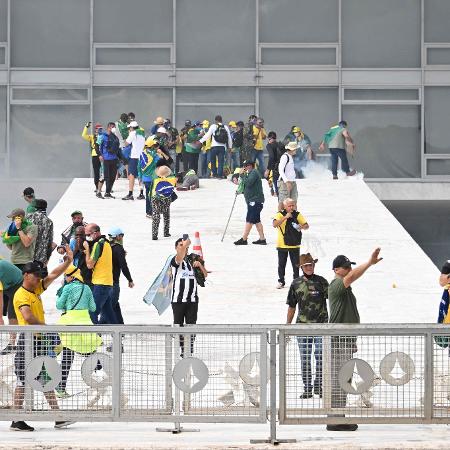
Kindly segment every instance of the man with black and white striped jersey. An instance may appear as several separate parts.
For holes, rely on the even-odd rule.
[[[198,309],[198,301],[197,282],[193,268],[199,268],[206,278],[207,272],[203,265],[198,261],[190,262],[191,258],[188,257],[189,246],[191,242],[187,234],[184,234],[182,238],[177,239],[175,243],[176,254],[173,258],[171,262],[173,278],[172,305],[174,324],[181,326],[185,324],[196,324]],[[180,335],[180,356],[184,358],[184,337]],[[195,336],[191,335],[190,352],[193,353],[193,349]]]

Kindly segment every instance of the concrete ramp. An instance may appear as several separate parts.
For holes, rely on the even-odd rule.
[[[136,284],[135,289],[129,289],[123,277],[121,284],[121,303],[126,324],[171,324],[172,315],[169,309],[160,318],[154,308],[143,303],[142,297],[161,268],[168,255],[174,253],[174,241],[184,233],[199,231],[207,267],[211,271],[205,288],[199,288],[200,300],[198,323],[285,323],[287,308],[285,304],[289,287],[277,291],[277,270],[276,231],[271,224],[278,200],[270,195],[267,183],[263,181],[266,200],[262,216],[268,246],[251,245],[237,247],[232,243],[242,235],[246,210],[243,196],[239,195],[224,242],[220,241],[234,198],[235,186],[227,180],[201,180],[201,188],[195,191],[179,192],[179,199],[171,205],[171,238],[162,238],[162,223],[158,241],[151,241],[151,220],[146,218],[144,201],[121,201],[127,190],[127,180],[119,180],[114,187],[115,200],[103,200],[95,198],[92,179],[75,179],[65,193],[51,214],[55,227],[55,240],[70,222],[70,212],[81,208],[87,221],[98,223],[105,234],[111,226],[121,226],[125,232],[124,244],[131,272]],[[397,322],[435,322],[441,291],[438,285],[439,272],[432,262],[360,178],[344,178],[334,181],[322,174],[298,181],[299,209],[310,223],[310,230],[304,232],[302,252],[310,252],[319,259],[315,272],[332,281],[331,261],[338,254],[344,254],[358,263],[366,261],[375,247],[380,246],[384,260],[370,269],[354,286],[362,322],[370,323]],[[54,323],[59,315],[55,308],[55,294],[57,286],[53,286],[43,295],[48,323]],[[288,261],[286,282],[288,286],[293,276]],[[257,239],[256,229],[250,236],[249,242]],[[54,255],[51,266],[55,265],[57,259]]]

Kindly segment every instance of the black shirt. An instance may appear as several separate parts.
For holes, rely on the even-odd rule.
[[[116,243],[111,245],[112,251],[113,276],[113,283],[118,284],[119,282],[121,271],[129,282],[133,282],[126,260],[126,253],[122,245]]]

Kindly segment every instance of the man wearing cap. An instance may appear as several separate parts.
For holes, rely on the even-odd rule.
[[[296,204],[294,200],[290,198],[286,198],[283,203],[283,209],[276,214],[273,219],[273,227],[277,229],[278,275],[278,282],[277,289],[282,289],[285,285],[285,272],[288,256],[290,258],[293,270],[293,278],[296,279],[299,275],[298,263],[300,255],[300,247],[302,235],[302,230],[308,230],[309,226],[306,220],[300,212],[296,211]]]
[[[311,141],[309,137],[302,130],[299,126],[293,126],[290,133],[286,136],[283,142],[286,146],[290,142],[296,142],[298,150],[294,156],[294,163],[296,174],[298,178],[304,178],[302,170],[306,165],[308,160],[314,160],[314,153],[311,146]]]
[[[84,126],[81,137],[88,142],[89,142],[91,150],[91,158],[94,177],[95,191],[96,195],[99,190],[100,190],[103,183],[103,177],[101,174],[101,162],[99,158],[100,156],[97,139],[98,139],[98,134],[102,132],[103,126],[99,123],[97,123],[94,128],[94,134],[89,134],[88,130],[91,125],[90,121]]]
[[[278,184],[278,207],[280,211],[283,209],[283,203],[286,198],[291,198],[296,204],[298,196],[296,177],[294,161],[294,156],[297,150],[298,146],[296,142],[289,142],[285,147],[286,150],[280,158],[278,166],[279,177]]]
[[[72,222],[61,234],[62,239],[60,244],[57,249],[58,253],[63,254],[65,251],[64,246],[70,243],[71,239],[75,238],[76,228],[80,226],[85,226],[88,224],[84,221],[83,214],[80,210],[76,210],[71,213],[71,218]]]
[[[260,214],[263,208],[264,200],[261,177],[260,173],[255,168],[255,163],[252,161],[245,161],[243,167],[240,172],[240,179],[242,180],[244,187],[244,197],[247,204],[247,211],[246,222],[242,238],[234,242],[235,245],[247,245],[248,236],[254,224],[259,234],[259,239],[253,242],[253,244],[262,245],[266,245],[267,243],[264,234],[263,226],[261,222]]]
[[[341,323],[345,324],[360,323],[360,318],[356,303],[356,299],[352,291],[351,284],[358,279],[366,272],[368,268],[376,264],[382,260],[379,256],[380,248],[376,248],[371,255],[368,261],[354,268],[351,266],[356,264],[344,255],[338,255],[333,261],[332,267],[336,277],[329,285],[328,293],[330,310],[329,323]],[[344,408],[346,405],[347,393],[340,388],[339,377],[339,372],[343,364],[352,358],[357,349],[356,344],[356,337],[346,336],[333,336],[331,340],[331,375],[332,377],[331,408]],[[359,427],[355,424],[343,424],[331,425],[327,425],[327,430],[332,431],[354,431]]]
[[[30,214],[36,210],[34,206],[35,194],[34,189],[31,187],[26,187],[23,192],[23,196],[24,200],[28,203],[28,205],[26,209],[26,214]]]
[[[34,260],[34,257],[38,227],[29,220],[25,218],[25,211],[20,208],[15,208],[8,216],[12,221],[7,230],[2,235],[2,241],[11,251],[10,261],[21,270],[23,265]]]
[[[205,135],[200,140],[201,143],[207,142],[211,138],[211,143],[210,156],[212,176],[220,179],[225,177],[223,172],[226,148],[232,148],[232,140],[229,128],[223,124],[223,120],[221,115],[215,115],[215,123],[211,125]]]
[[[298,312],[296,323],[302,324],[315,323],[328,323],[328,314],[326,300],[328,297],[328,281],[324,278],[314,273],[315,265],[318,260],[313,258],[310,253],[300,255],[300,261],[299,265],[304,275],[294,279],[290,287],[287,299],[288,308],[287,319],[287,324],[291,324],[295,313],[296,307],[298,307]],[[304,387],[303,394],[299,397],[302,399],[312,398],[314,393],[322,398],[322,337],[318,336],[310,336],[304,337],[298,336],[297,339],[300,355],[302,376]],[[312,366],[311,362],[313,345],[316,365],[314,384],[312,378]]]
[[[174,162],[176,159],[176,150],[177,144],[179,140],[179,135],[178,130],[174,127],[173,127],[170,118],[165,118],[163,126],[166,130],[167,134],[167,141],[166,145],[170,155]]]
[[[28,215],[27,218],[31,222],[38,227],[35,247],[34,260],[41,262],[45,267],[56,245],[53,241],[53,222],[47,215],[47,201],[43,199],[36,199],[35,204],[36,212]]]
[[[124,233],[120,227],[112,227],[108,233],[112,250],[113,278],[113,282],[112,305],[118,324],[124,324],[124,322],[119,302],[120,292],[120,277],[121,273],[124,275],[128,282],[128,288],[134,288],[134,283],[130,273],[126,259],[126,252],[123,247],[123,243]]]
[[[212,142],[211,138],[204,142],[201,149],[200,160],[200,174],[202,178],[207,178],[210,172],[208,166],[211,164],[210,153]],[[202,121],[202,127],[203,135],[207,133],[210,126],[210,122],[206,119]]]
[[[65,261],[53,270],[49,275],[39,262],[30,262],[24,265],[22,269],[23,275],[23,284],[15,293],[13,303],[19,326],[33,325],[45,325],[45,318],[41,295],[48,287],[55,280],[65,271],[72,261],[72,253],[68,245],[66,248],[66,254]],[[15,373],[17,378],[17,382],[14,394],[14,410],[22,409],[25,391],[25,333],[20,333],[17,345],[17,351],[15,357]],[[38,334],[33,337],[33,356],[47,355],[53,344],[50,345],[43,334]],[[34,428],[20,420],[12,422],[10,429],[17,431],[34,431]],[[44,395],[51,409],[59,409],[54,391],[47,391]],[[61,428],[71,424],[74,421],[57,421],[54,428]],[[39,378],[43,380],[44,386],[48,381],[48,375],[44,368],[39,375]]]
[[[264,166],[264,141],[267,137],[267,133],[264,127],[264,121],[261,117],[257,119],[255,124],[253,127],[253,132],[254,146],[253,157],[252,157],[254,161],[258,161],[258,169],[261,174],[264,174],[265,169]]]
[[[133,191],[134,190],[135,178],[138,177],[138,165],[140,156],[144,148],[145,144],[145,139],[141,132],[137,133],[140,128],[136,121],[131,121],[128,126],[130,130],[129,136],[125,141],[126,144],[131,144],[131,152],[129,161],[128,166],[128,171],[129,189],[128,194],[122,200],[134,200]],[[138,198],[145,199],[142,192]]]
[[[87,268],[92,270],[92,291],[97,307],[95,313],[91,313],[91,318],[94,324],[116,324],[117,322],[112,306],[113,277],[112,258],[112,250],[109,242],[104,235],[101,234],[100,227],[94,223],[90,223],[85,228],[86,241],[82,242],[85,251]]]
[[[353,154],[355,147],[354,142],[347,128],[348,125],[346,121],[342,120],[338,124],[331,127],[325,134],[322,142],[319,147],[320,152],[325,150],[325,145],[327,146],[331,155],[331,161],[333,178],[334,180],[338,179],[337,170],[339,158],[341,161],[341,167],[348,177],[356,174],[356,170],[351,170],[348,161],[346,150],[346,146],[348,146]]]

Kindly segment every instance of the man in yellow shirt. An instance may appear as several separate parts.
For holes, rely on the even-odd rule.
[[[65,261],[57,267],[49,274],[42,264],[33,261],[26,264],[22,267],[23,277],[23,281],[22,285],[16,292],[13,299],[14,307],[18,322],[20,326],[33,325],[45,325],[45,317],[42,302],[40,295],[46,290],[48,286],[62,274],[72,262],[73,258],[72,251],[67,244],[66,251]],[[25,385],[25,333],[21,332],[19,336],[15,358],[15,373],[17,377],[17,384],[14,393],[14,409],[21,409],[24,401]],[[34,357],[48,354],[49,346],[45,337],[45,333],[35,333],[33,336],[33,355]],[[23,421],[13,421],[10,427],[11,430],[18,431],[34,431],[34,428],[30,426]],[[51,409],[59,409],[54,391],[46,391],[44,395]],[[54,428],[61,428],[74,423],[73,421],[57,421]],[[47,374],[44,369],[39,375],[45,382]]]
[[[95,193],[100,192],[103,185],[103,175],[101,171],[101,162],[100,158],[101,154],[97,142],[98,134],[102,132],[103,128],[101,124],[97,123],[94,129],[94,134],[89,134],[88,130],[91,125],[91,122],[87,122],[82,132],[82,138],[88,142],[89,142],[91,149],[91,156],[93,172],[94,175]]]
[[[290,198],[286,198],[283,202],[284,209],[278,212],[273,219],[273,227],[278,229],[277,245],[278,257],[278,282],[277,289],[282,289],[285,285],[285,272],[288,255],[290,259],[293,269],[293,278],[299,278],[299,269],[300,247],[302,235],[301,230],[308,230],[309,226],[306,220],[299,212],[295,210],[296,204],[294,200]]]
[[[262,118],[258,118],[255,125],[253,127],[254,152],[253,159],[254,161],[258,161],[258,169],[261,174],[264,174],[265,171],[264,166],[264,143],[263,141],[267,138],[267,134],[264,128],[264,121]]]

